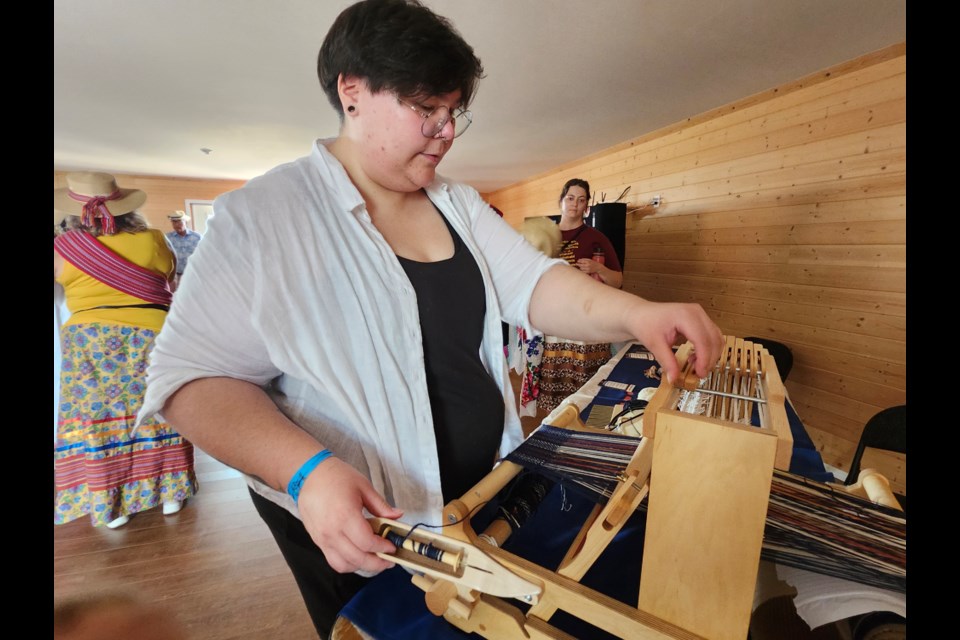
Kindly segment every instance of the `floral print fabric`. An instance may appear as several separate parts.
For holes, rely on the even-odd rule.
[[[165,423],[150,418],[133,434],[132,427],[143,400],[148,357],[156,335],[155,331],[132,326],[86,323],[62,327],[62,362],[58,426],[55,438],[55,524],[62,524],[89,515],[93,526],[101,526],[117,518],[155,507],[165,501],[181,501],[194,495],[199,488],[193,466],[193,446]]]
[[[528,339],[524,328],[517,327],[517,347],[522,355],[521,365],[516,369],[522,376],[519,412],[520,416],[535,416],[537,412],[537,401],[540,391],[540,368],[543,352],[543,335],[536,335]]]

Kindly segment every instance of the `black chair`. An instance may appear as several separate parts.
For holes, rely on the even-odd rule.
[[[906,640],[906,618],[892,612],[884,611],[875,611],[850,619],[853,640]]]
[[[869,447],[906,454],[906,405],[898,405],[880,411],[867,421],[855,452],[844,485],[850,485],[855,483],[861,470],[861,461],[865,448]],[[894,494],[905,512],[906,512],[906,496]]]
[[[785,382],[793,365],[793,357],[792,352],[788,346],[780,342],[765,338],[759,337],[745,337],[744,340],[756,343],[760,343],[770,354],[774,358],[781,380]]]
[[[856,450],[853,457],[845,484],[850,485],[855,483],[861,469],[861,459],[866,447],[881,449],[906,454],[906,405],[899,405],[882,410],[867,421],[862,433]]]

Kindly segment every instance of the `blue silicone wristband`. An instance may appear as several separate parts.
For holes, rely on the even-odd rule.
[[[308,476],[313,472],[318,465],[329,457],[333,455],[330,450],[324,449],[316,454],[305,462],[297,471],[290,480],[287,487],[287,493],[294,499],[295,503],[298,502],[299,495],[303,484]]]

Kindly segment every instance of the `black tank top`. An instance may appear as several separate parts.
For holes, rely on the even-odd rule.
[[[479,359],[486,307],[484,283],[477,263],[449,222],[441,214],[454,242],[454,254],[450,259],[426,263],[397,256],[416,293],[421,328],[427,381],[438,451],[444,503],[461,496],[492,469],[503,433],[504,403],[500,390]]]

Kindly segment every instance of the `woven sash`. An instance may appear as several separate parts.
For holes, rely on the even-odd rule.
[[[82,272],[119,291],[152,303],[168,305],[172,302],[172,296],[167,279],[163,276],[131,262],[115,253],[101,243],[93,235],[81,230],[73,230],[54,239],[55,250]]]

